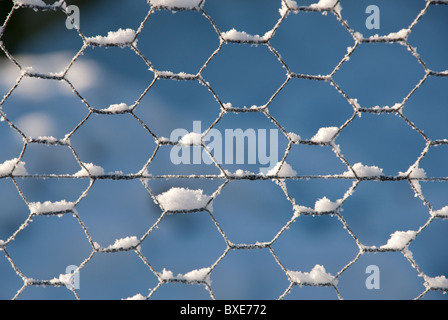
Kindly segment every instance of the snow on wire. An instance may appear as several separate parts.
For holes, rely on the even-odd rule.
[[[366,252],[401,252],[424,281],[425,289],[417,298],[422,298],[431,290],[448,291],[448,280],[442,275],[433,278],[426,275],[414,259],[408,247],[434,220],[448,218],[448,207],[434,209],[421,192],[419,181],[448,181],[448,177],[428,177],[419,165],[433,146],[448,145],[448,140],[431,140],[414,124],[403,115],[402,110],[410,96],[430,77],[448,77],[448,71],[438,72],[428,69],[423,60],[407,40],[415,26],[432,5],[448,3],[444,1],[426,0],[426,4],[409,27],[387,35],[366,37],[352,29],[342,17],[339,0],[321,0],[309,6],[301,6],[292,0],[282,0],[279,10],[280,16],[274,27],[263,35],[252,35],[240,29],[220,30],[203,7],[206,0],[148,0],[148,14],[137,30],[127,29],[112,30],[106,35],[86,37],[81,29],[75,28],[84,43],[82,48],[63,72],[56,74],[37,73],[22,67],[1,41],[4,31],[15,11],[23,7],[39,10],[49,10],[66,12],[67,4],[62,0],[50,5],[40,0],[13,0],[14,6],[0,29],[0,47],[7,57],[20,71],[20,75],[13,86],[0,101],[0,118],[23,138],[24,144],[20,157],[0,162],[0,179],[11,179],[30,210],[28,218],[9,238],[0,240],[0,249],[24,284],[13,298],[18,298],[27,286],[64,286],[79,299],[77,291],[71,284],[71,275],[61,275],[50,280],[29,279],[15,263],[8,251],[8,247],[22,231],[28,227],[34,217],[40,215],[52,216],[73,215],[81,226],[92,248],[92,254],[79,266],[78,273],[89,263],[97,252],[115,253],[121,251],[134,251],[157,278],[159,282],[157,286],[149,290],[149,294],[136,293],[131,299],[149,299],[165,283],[176,282],[188,285],[192,283],[203,285],[209,293],[211,298],[215,299],[212,280],[213,271],[232,250],[268,249],[289,280],[289,285],[279,299],[285,298],[294,286],[328,286],[334,289],[339,299],[344,299],[338,289],[339,277]],[[289,142],[285,157],[264,176],[240,170],[233,174],[222,168],[215,160],[215,164],[221,173],[217,175],[152,175],[147,169],[161,145],[185,145],[185,139],[175,142],[157,136],[148,127],[144,126],[157,144],[157,149],[142,170],[136,174],[108,173],[98,165],[81,161],[70,141],[70,137],[83,125],[84,121],[62,139],[51,137],[29,137],[19,129],[2,108],[3,104],[10,98],[23,79],[28,77],[66,82],[77,96],[89,108],[89,114],[130,114],[144,124],[134,112],[141,98],[134,105],[114,104],[104,109],[93,109],[66,76],[73,64],[88,47],[100,46],[109,47],[129,47],[147,63],[148,67],[155,75],[154,81],[145,91],[143,95],[150,91],[152,84],[159,79],[167,79],[187,81],[198,81],[215,95],[211,86],[202,77],[201,73],[210,61],[218,55],[224,43],[234,43],[265,46],[275,55],[286,71],[288,79],[299,78],[330,82],[354,109],[354,115],[340,127],[321,128],[311,140],[304,140],[294,132],[287,132],[269,112],[268,106],[275,98],[275,93],[265,106],[248,109],[239,109],[220,102],[221,114],[229,113],[259,112],[267,116],[285,135]],[[332,78],[356,50],[360,44],[373,42],[397,43],[408,49],[425,70],[425,76],[402,102],[391,107],[363,108],[356,100],[351,99]],[[340,212],[346,200],[353,194],[360,183],[365,180],[384,181],[408,181],[416,196],[422,199],[430,212],[429,220],[417,230],[396,230],[382,247],[366,246],[360,242]],[[269,242],[247,244],[235,244],[230,241],[213,214],[213,202],[223,188],[232,180],[273,180],[281,187],[293,208],[291,219]],[[157,70],[139,49],[139,35],[151,15],[158,10],[186,11],[197,11],[207,19],[216,31],[221,44],[197,74],[176,73]],[[152,227],[140,238],[133,235],[117,240],[107,247],[101,247],[89,233],[86,225],[77,211],[77,204],[89,194],[90,189],[97,180],[107,180],[111,182],[119,180],[141,180],[154,201],[164,212]],[[426,140],[426,146],[417,161],[408,171],[395,176],[386,176],[381,168],[358,163],[351,165],[344,157],[335,141],[342,131],[361,113],[395,113]],[[140,246],[152,231],[156,229],[165,216],[178,213],[187,214],[199,211],[208,212],[228,247],[215,263],[208,267],[176,275],[166,269],[156,271],[140,250]],[[351,35],[355,43],[330,74],[317,76],[293,73],[270,42],[279,27],[287,16],[301,11],[312,11],[333,14],[339,22]],[[302,215],[332,215],[339,219],[359,249],[359,254],[335,275],[327,273],[324,266],[317,265],[310,270],[287,270],[272,248],[273,243]],[[337,175],[300,176],[285,160],[292,146],[298,144],[328,146],[347,167],[347,171]],[[50,179],[90,179],[90,185],[76,202],[28,202],[16,181],[17,178]],[[72,175],[29,175],[23,157],[28,145],[40,144],[69,147],[79,165],[79,171]],[[294,199],[289,198],[285,180],[341,179],[354,181],[352,186],[340,200],[332,201],[325,197],[316,201],[314,209],[296,204]],[[225,182],[212,195],[205,195],[201,189],[173,188],[156,196],[146,183],[150,179],[205,179],[224,178]],[[284,88],[285,82],[277,92]]]

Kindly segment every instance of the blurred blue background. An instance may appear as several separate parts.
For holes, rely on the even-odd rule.
[[[402,101],[426,74],[424,68],[405,47],[397,43],[362,43],[332,78],[346,94],[365,108],[391,106]],[[344,204],[341,213],[352,231],[363,245],[383,246],[394,231],[416,230],[430,219],[429,209],[414,193],[408,181],[383,182],[363,181]],[[148,18],[136,46],[157,70],[196,74],[219,46],[219,38],[210,21],[199,12],[156,11]],[[266,45],[225,44],[201,73],[221,101],[238,108],[265,105],[287,79],[286,70]],[[272,181],[229,181],[213,203],[213,215],[231,243],[269,242],[293,216],[293,206],[279,185]],[[97,180],[76,208],[92,239],[103,247],[113,244],[116,239],[132,236],[142,237],[162,214],[140,180]],[[133,104],[153,81],[154,75],[140,56],[129,48],[87,47],[70,69],[66,77],[92,108],[101,109],[120,103]],[[166,216],[142,243],[141,252],[155,271],[170,270],[175,274],[212,266],[226,251],[226,243],[207,212]],[[331,73],[355,41],[332,13],[301,12],[288,14],[270,42],[291,71],[299,74],[322,75]],[[80,264],[91,255],[92,249],[78,221],[71,214],[60,217],[36,217],[6,248],[17,268],[28,278],[51,279],[64,272],[67,266]],[[394,176],[412,166],[425,148],[425,139],[396,114],[363,114],[344,129],[336,141],[348,162],[380,167],[387,176]],[[93,114],[69,139],[81,162],[98,164],[107,172],[138,173],[149,160],[157,145],[150,133],[131,115],[109,115]],[[1,107],[4,114],[29,137],[51,136],[61,139],[85,119],[89,111],[66,83],[25,77]],[[272,245],[273,251],[286,270],[308,272],[317,264],[324,265],[328,273],[335,275],[358,255],[359,248],[336,216],[300,216]],[[307,141],[322,127],[340,127],[354,114],[353,106],[329,83],[304,79],[291,79],[268,105],[269,112],[287,132],[294,132]],[[157,137],[168,137],[176,127],[192,131],[193,121],[200,121],[204,131],[220,116],[220,107],[213,95],[198,81],[167,80],[157,80],[135,109],[135,113]],[[41,72],[62,72],[83,45],[77,31],[65,29],[65,16],[60,12],[35,12],[30,9],[18,9],[10,20],[32,19],[38,30],[21,31],[26,35],[20,42],[7,25],[1,40],[20,65]],[[363,255],[339,277],[338,289],[344,299],[413,299],[424,291],[424,281],[400,252]],[[278,299],[289,286],[288,279],[268,249],[230,251],[217,265],[211,275],[211,287],[216,299]],[[110,254],[98,253],[81,269],[80,299],[123,299],[139,293],[146,295],[159,284],[157,278],[133,251]],[[409,26],[425,6],[426,1],[378,1],[341,0],[343,18],[352,29],[365,37],[388,34]],[[235,29],[260,36],[273,28],[280,17],[281,0],[205,0],[204,9],[221,32]],[[448,139],[448,77],[429,77],[406,102],[402,113],[431,139]],[[68,2],[80,6],[82,32],[87,37],[127,28],[137,30],[151,7],[144,0]],[[431,70],[439,72],[447,70],[448,5],[432,5],[414,28],[408,40]],[[442,244],[447,240],[448,222],[437,218],[408,247],[422,272],[431,277],[448,275],[448,252]],[[343,174],[347,168],[330,147],[293,145],[286,159],[299,176]],[[17,185],[29,202],[77,200],[90,185],[89,179],[17,179]],[[74,174],[81,169],[68,147],[29,144],[22,158],[30,174]],[[313,208],[316,200],[326,197],[333,201],[341,199],[352,184],[351,180],[325,179],[285,180],[288,194],[299,205]],[[28,217],[29,211],[11,178],[1,178],[0,183],[0,239],[6,241]],[[147,170],[153,175],[178,174],[220,174],[215,166],[205,164],[176,166],[170,162],[171,146],[161,146]],[[275,124],[262,113],[226,113],[214,127],[222,132],[226,129],[276,129]],[[218,179],[150,179],[147,184],[155,195],[176,187],[203,189],[205,194],[212,195],[226,180]],[[210,299],[205,286],[169,283],[158,288],[152,299]],[[20,156],[23,146],[22,138],[4,122],[0,122],[0,164]],[[448,146],[432,147],[420,164],[429,177],[447,177]],[[24,284],[4,255],[0,254],[0,299],[11,299]],[[422,194],[435,210],[447,206],[448,182],[421,182]],[[74,295],[65,288],[29,286],[21,293],[19,299],[73,299]],[[294,286],[285,299],[337,299],[334,288]],[[8,93],[20,75],[20,70],[3,56],[0,61],[0,97]],[[381,290],[366,290],[366,266],[378,265],[381,271]],[[367,30],[365,8],[374,3],[381,9],[381,29]],[[258,163],[245,165],[223,164],[222,168],[232,172],[241,169],[259,173]],[[285,153],[289,140],[279,133],[279,161]],[[447,299],[441,291],[427,293],[425,299]],[[299,1],[298,5],[310,5],[313,1]]]

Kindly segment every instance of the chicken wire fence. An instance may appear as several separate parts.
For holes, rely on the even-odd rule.
[[[103,36],[87,36],[73,14],[73,6],[64,0],[49,4],[39,0],[15,0],[0,30],[0,47],[6,57],[2,66],[2,78],[11,73],[15,77],[0,103],[1,130],[0,179],[2,191],[0,217],[3,226],[0,243],[2,254],[1,297],[26,298],[32,288],[61,288],[72,297],[82,299],[84,290],[96,285],[106,291],[116,278],[126,275],[125,290],[119,292],[120,298],[154,299],[170,285],[177,289],[162,297],[177,297],[180,290],[185,298],[203,297],[215,299],[253,296],[240,284],[253,273],[259,277],[245,285],[252,285],[271,299],[295,298],[294,293],[307,288],[321,288],[316,297],[355,298],[345,286],[354,283],[366,290],[368,274],[376,265],[375,259],[397,260],[401,268],[380,267],[381,275],[389,273],[396,290],[419,299],[448,289],[448,281],[444,275],[426,271],[427,261],[434,260],[446,272],[443,243],[447,228],[441,224],[448,215],[448,206],[435,206],[425,191],[426,183],[445,183],[448,178],[442,174],[429,174],[423,164],[428,155],[448,145],[444,137],[431,138],[418,124],[419,119],[405,116],[408,104],[432,79],[447,80],[448,71],[432,70],[408,39],[429,11],[445,10],[448,1],[425,0],[409,25],[383,36],[363,36],[345,20],[341,5],[347,10],[343,1],[323,0],[316,3],[304,3],[287,0],[275,1],[278,20],[264,35],[254,35],[233,28],[223,29],[209,12],[206,0],[154,0],[144,4],[148,10],[138,27],[114,30]],[[398,103],[391,106],[366,106],[337,82],[337,76],[359,51],[374,45],[404,47],[402,54],[412,59],[424,73]],[[141,35],[151,28],[150,21],[161,12],[176,12],[173,19],[186,12],[203,17],[219,43],[204,60],[196,73],[161,70],[141,48],[146,38]],[[10,24],[22,10],[32,10],[37,15],[43,12],[62,15],[81,42],[80,49],[59,72],[41,72],[23,65],[21,58],[10,52],[5,38]],[[266,102],[250,107],[239,107],[225,101],[205,74],[216,59],[231,45],[247,48],[265,48],[285,78],[270,94]],[[132,51],[141,61],[139,68],[154,76],[132,104],[117,102],[103,108],[85,96],[70,73],[91,49],[112,53],[113,48]],[[263,174],[241,169],[228,170],[211,150],[206,136],[230,116],[251,118],[262,116],[266,127],[277,129],[286,140],[278,162]],[[273,43],[288,20],[301,14],[313,14],[333,19],[352,42],[328,74],[296,73],[288,60],[286,50],[282,51]],[[347,159],[341,136],[360,119],[370,116],[393,117],[411,133],[419,136],[422,147],[409,166],[394,174],[385,173],[375,162],[367,165]],[[61,137],[36,135],[14,116],[14,100],[29,79],[62,84],[87,114]],[[198,83],[213,99],[216,116],[196,135],[186,135],[175,141],[153,130],[162,120],[145,99],[163,81],[174,83]],[[119,131],[125,117],[145,132],[144,139],[123,141],[111,138],[111,144],[121,148],[123,143],[145,149],[145,163],[133,172],[114,171],[109,173],[98,163],[91,163],[73,142],[81,130],[100,117],[112,117],[118,121],[104,131]],[[308,138],[302,138],[301,126],[285,127],[290,111],[302,108],[300,99],[283,105],[286,116],[277,116],[275,103],[294,81],[322,84],[331,88],[350,106],[351,112],[340,126],[323,126]],[[217,172],[161,173],[152,172],[152,165],[158,158],[170,169],[164,150],[176,148],[200,150]],[[305,173],[292,154],[297,147],[330,151],[344,170],[337,174],[328,174],[319,167],[311,174]],[[404,184],[420,208],[418,223],[408,228],[413,212],[399,194],[382,199],[367,199],[355,201],[356,221],[349,213],[348,203],[368,183],[384,187],[388,195]],[[78,170],[70,174],[51,171],[52,156],[45,158],[51,168],[44,173],[31,171],[33,147],[68,151]],[[31,183],[46,196],[44,183],[62,180],[68,193],[72,191],[68,184],[87,183],[73,202],[66,199],[31,201],[26,183]],[[315,181],[350,183],[334,187],[342,192],[342,197],[332,199],[323,194],[309,204],[299,198],[305,187],[296,195],[294,183]],[[123,233],[135,207],[124,204],[139,203],[138,196],[152,203],[156,216],[151,221],[135,217],[143,234]],[[151,242],[151,236],[169,227],[177,219],[180,226],[205,237],[192,248],[175,251],[170,247],[189,242],[190,235],[177,230],[172,235],[176,244],[163,237]],[[383,242],[372,245],[363,240],[363,232],[384,232],[389,218],[397,208],[405,212]],[[188,270],[178,271],[154,258],[157,248],[165,252],[165,259],[188,259],[181,251],[189,249],[190,259],[201,261]],[[113,209],[118,210],[116,224],[98,223],[100,230],[113,229],[118,235],[113,242],[105,243],[90,216],[105,210],[105,219],[111,219]],[[295,252],[297,246],[311,247],[322,240],[322,255],[341,262],[337,268],[306,258],[310,253],[306,251]],[[339,233],[341,238],[326,239],[325,229],[309,225],[309,230],[294,228],[303,222],[327,218]],[[269,239],[240,242],[231,230],[240,225],[242,235],[257,233],[257,228],[270,228]],[[125,189],[118,193],[95,192],[98,185],[116,185],[124,182],[139,182],[140,193]],[[375,224],[364,213],[376,202],[385,201],[383,211],[382,220]],[[420,260],[411,247],[431,231],[437,236],[432,242],[424,241],[418,250],[430,254]],[[250,260],[247,267],[229,262],[254,252],[263,252],[263,260]],[[409,289],[406,284],[408,277],[397,283],[402,274],[400,268],[406,269],[419,289]],[[116,260],[100,260],[113,256],[131,260],[130,254],[139,261],[128,265]],[[83,250],[75,262],[67,258],[83,240]],[[71,249],[58,248],[57,244],[64,235],[70,238]],[[251,185],[269,183],[266,193],[259,190],[251,196]],[[111,207],[82,207],[88,201],[112,203]],[[60,103],[61,119],[71,117],[68,104]],[[205,222],[198,227],[185,219],[191,216],[201,216]],[[168,187],[171,181],[191,182],[193,187]],[[35,276],[38,263],[53,276]],[[423,114],[443,118],[425,104]],[[302,154],[312,163],[319,163],[318,154]],[[9,205],[17,195],[23,206],[18,209]],[[202,187],[217,180],[214,189],[206,194]],[[351,256],[339,251],[341,246],[352,246]],[[70,219],[71,225],[56,226],[54,221]],[[31,246],[42,237],[49,237],[47,244]],[[15,156],[7,149],[14,144],[21,147]],[[103,280],[101,276],[116,266],[121,267]],[[39,222],[52,226],[31,232]],[[301,238],[281,242],[297,231]],[[101,141],[87,150],[101,152]],[[317,117],[326,117],[317,108],[310,111]],[[45,126],[45,121],[35,115],[31,120]],[[224,193],[231,188],[235,191],[219,202]],[[212,254],[204,248],[219,243]],[[270,217],[265,226],[260,226],[264,214]],[[236,277],[244,267],[248,270],[245,277]],[[185,108],[194,109],[191,101],[185,99]],[[85,134],[81,139],[96,140],[94,135]],[[364,272],[357,267],[368,263],[370,268]],[[149,120],[140,114],[140,110],[148,110]],[[201,294],[188,292],[192,287],[200,289]],[[148,143],[155,143],[152,152],[146,150]],[[213,239],[207,239],[204,227],[213,235]],[[262,202],[267,200],[272,206],[263,209]],[[160,187],[151,185],[160,181],[168,183]],[[401,152],[395,145],[388,153]],[[402,128],[397,125],[392,127],[391,134]],[[96,263],[101,271],[89,271]],[[269,287],[271,277],[276,284],[275,289]],[[74,267],[64,273],[60,266]],[[111,90],[100,93],[107,96],[115,93]],[[244,209],[237,214],[236,207],[241,204]],[[176,118],[177,114],[169,113],[167,119]],[[289,241],[288,250],[280,248]],[[262,263],[272,266],[264,271]],[[20,138],[15,140],[8,134],[15,134]],[[162,52],[169,59],[172,52]],[[126,63],[117,59],[113,65]],[[356,151],[361,154],[365,149],[358,147]],[[155,52],[164,48],[152,47]],[[239,195],[241,202],[233,201]],[[56,263],[59,269],[50,269]]]

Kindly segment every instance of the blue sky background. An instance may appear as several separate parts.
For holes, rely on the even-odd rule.
[[[391,106],[402,101],[424,76],[424,69],[403,45],[383,43],[363,43],[332,78],[350,98],[357,99],[363,108]],[[416,230],[430,218],[429,210],[415,194],[407,181],[387,182],[363,181],[340,212],[362,244],[382,246],[394,231]],[[225,44],[201,74],[222,102],[238,107],[263,106],[286,80],[286,70],[265,45]],[[157,70],[196,73],[219,45],[219,38],[209,21],[198,12],[157,11],[150,17],[138,39],[137,47]],[[270,241],[292,216],[293,208],[276,182],[242,180],[228,183],[213,203],[213,214],[232,243],[250,243]],[[154,203],[140,181],[101,181],[97,182],[76,208],[94,241],[105,247],[126,236],[141,236],[155,223],[162,212]],[[100,109],[119,103],[134,104],[155,77],[142,59],[129,48],[89,48],[74,64],[67,77],[91,106]],[[419,158],[426,141],[402,119],[394,114],[364,114],[355,118],[336,140],[348,162],[379,166],[390,177],[406,171]],[[331,13],[299,12],[288,16],[281,24],[271,42],[292,72],[319,75],[329,74],[356,41]],[[166,268],[176,274],[210,266],[225,252],[226,244],[207,212],[167,216],[142,244],[141,251],[157,272]],[[6,248],[17,266],[28,278],[51,279],[64,272],[67,265],[78,265],[90,255],[92,249],[76,219],[68,215],[61,217],[38,217]],[[99,165],[109,172],[137,173],[156,150],[154,139],[131,115],[93,115],[70,139],[81,161]],[[271,247],[287,270],[308,272],[319,263],[333,276],[357,256],[359,249],[336,216],[302,216],[297,219]],[[61,139],[88,115],[88,109],[66,85],[50,80],[25,78],[1,107],[6,116],[30,135],[50,135]],[[287,130],[310,140],[320,127],[342,126],[353,114],[353,107],[330,83],[292,78],[269,105],[269,113]],[[192,129],[193,121],[201,121],[204,129],[211,125],[220,114],[219,105],[207,88],[196,81],[158,80],[142,100],[134,113],[159,137],[168,137],[175,128]],[[364,255],[340,276],[338,287],[344,299],[412,299],[424,291],[423,280],[400,252]],[[211,273],[212,288],[216,299],[277,299],[290,285],[286,276],[267,249],[231,251]],[[121,299],[140,293],[146,296],[157,284],[157,279],[133,251],[111,254],[98,254],[81,270],[81,289],[77,292],[82,299]],[[385,35],[408,27],[425,5],[425,1],[377,1],[341,0],[343,18],[351,28],[367,37],[377,34]],[[61,15],[53,23],[23,42],[13,55],[22,66],[38,65],[43,72],[61,72],[83,45],[75,31],[65,29],[65,16]],[[274,27],[279,18],[280,0],[228,1],[206,0],[204,8],[222,33],[231,29],[262,35]],[[448,77],[430,77],[407,101],[403,113],[431,139],[447,139]],[[98,1],[81,8],[81,30],[87,36],[105,35],[120,28],[137,29],[151,7],[144,0],[124,1]],[[440,72],[447,69],[448,5],[432,5],[412,31],[408,41],[419,53],[429,69]],[[448,253],[442,245],[447,240],[448,222],[438,219],[422,232],[409,248],[422,271],[432,277],[448,274]],[[343,174],[348,169],[329,147],[301,145],[293,145],[286,161],[301,175]],[[29,202],[77,200],[89,185],[89,179],[16,179],[19,186]],[[34,174],[73,174],[81,170],[69,149],[59,146],[29,145],[23,157],[28,172]],[[286,180],[289,195],[300,205],[311,207],[324,196],[335,202],[352,186],[352,180]],[[6,240],[27,218],[29,211],[9,178],[0,179],[0,239]],[[220,174],[216,167],[203,164],[177,166],[170,163],[170,146],[162,146],[148,169],[151,174]],[[227,113],[215,129],[276,129],[275,125],[261,113]],[[225,181],[221,179],[149,180],[148,184],[155,195],[174,187],[200,188],[209,196]],[[153,299],[209,299],[204,286],[166,283],[153,294]],[[18,157],[23,146],[20,136],[0,121],[0,163]],[[446,161],[448,150],[446,145],[431,149],[420,165],[430,177],[447,177]],[[23,284],[4,256],[0,255],[0,299],[10,299]],[[447,182],[421,182],[423,194],[436,210],[447,206]],[[73,299],[73,294],[65,288],[27,287],[19,298],[26,299]],[[332,288],[294,287],[286,299],[337,299]],[[0,96],[7,93],[19,75],[17,68],[9,61],[1,59]],[[367,30],[365,7],[371,4],[377,4],[381,11],[381,30]],[[366,266],[378,265],[381,271],[381,290],[366,290]],[[230,172],[240,169],[258,172],[257,165],[222,165]],[[288,140],[280,134],[279,157],[283,156]],[[429,292],[425,299],[447,299],[441,292]],[[309,5],[313,1],[298,1],[298,5]],[[37,19],[44,19],[45,13],[36,13]]]

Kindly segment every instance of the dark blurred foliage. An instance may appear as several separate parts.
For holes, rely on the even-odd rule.
[[[56,16],[51,14],[51,12],[45,15],[45,19],[37,19],[32,9],[24,9],[19,12],[15,12],[7,24],[7,29],[5,29],[4,34],[1,40],[4,44],[6,48],[10,53],[14,53],[20,45],[22,43],[37,33],[42,29],[47,27],[55,22]],[[0,0],[0,25],[3,25],[12,9],[14,4],[12,0]],[[67,5],[89,6],[97,2],[96,0],[66,0]],[[44,0],[45,3],[49,4],[53,4],[55,0]],[[4,56],[4,52],[0,50],[0,56]]]

